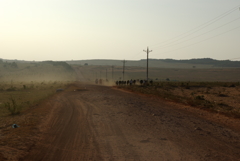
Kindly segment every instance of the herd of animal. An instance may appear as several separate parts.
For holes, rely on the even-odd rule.
[[[153,82],[151,79],[149,82],[145,81],[147,80],[142,80],[136,79],[138,80],[134,80],[130,79],[132,80],[120,81],[122,80],[116,81],[115,80],[115,84],[118,85],[137,85],[135,84],[140,85],[144,85],[148,83],[151,84],[152,86]],[[95,82],[95,84],[101,84],[99,85],[103,84],[103,80],[101,79],[96,79]],[[108,82],[108,80],[105,81]]]

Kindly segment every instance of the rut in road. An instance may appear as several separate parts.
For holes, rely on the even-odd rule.
[[[45,160],[43,161],[52,160],[87,160],[92,157],[101,159],[101,156],[99,156],[99,150],[95,140],[91,134],[91,130],[87,119],[83,112],[82,108],[75,102],[75,100],[71,97],[75,95],[72,95],[68,93],[63,95],[59,95],[56,100],[52,100],[53,104],[53,108],[54,110],[50,120],[49,121],[47,127],[49,128],[45,131],[41,140],[37,143],[35,147],[28,156],[24,160]],[[94,150],[87,153],[81,153],[82,149],[89,149]]]
[[[42,130],[42,137],[30,151],[28,155],[22,160],[42,160],[46,161],[51,160],[113,160],[174,160],[239,160],[240,156],[240,133],[216,123],[206,120],[182,109],[178,108],[176,104],[164,102],[142,96],[115,90],[110,87],[78,84],[61,93],[55,98],[51,100],[52,110],[44,126],[48,128]]]

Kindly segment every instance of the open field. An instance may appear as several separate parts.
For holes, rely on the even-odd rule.
[[[4,61],[0,61],[0,116],[4,116],[10,113],[17,114],[19,110],[24,111],[29,107],[34,105],[42,99],[47,97],[55,92],[57,88],[63,88],[68,83],[76,80],[76,75],[74,69],[65,62],[51,62],[53,61],[38,62],[10,61],[12,62]]]
[[[64,88],[68,82],[46,82],[42,81],[44,82],[18,83],[5,83],[1,82],[0,89],[0,116],[4,116],[12,114],[11,113],[8,109],[7,110],[6,103],[8,103],[12,104],[13,99],[15,103],[16,101],[16,108],[18,108],[19,112],[23,111],[29,108],[30,107],[35,105],[43,99],[48,97],[56,92],[56,89],[60,88]]]
[[[240,66],[240,62],[238,61],[220,60],[216,60],[209,58],[203,58],[201,59],[179,60],[169,59],[149,59],[149,67],[160,68],[178,68],[176,69],[183,68],[197,68],[201,69],[208,68],[208,69],[213,68],[219,68],[234,67],[239,68]],[[92,60],[79,60],[65,61],[69,64],[74,65],[82,65],[101,66],[113,66],[111,65],[118,66],[122,66],[123,64],[122,60],[116,60],[98,59]],[[143,59],[139,60],[126,60],[126,62],[125,66],[131,67],[135,66],[136,67],[146,67],[147,60],[146,59]]]
[[[175,68],[156,68],[150,67],[149,70],[149,79],[152,79],[154,81],[166,81],[167,77],[170,81],[175,81],[179,82],[186,81],[209,82],[236,82],[240,81],[240,68],[209,68],[199,69],[187,68],[183,69]],[[123,67],[121,66],[114,66],[114,68],[111,67],[113,66],[76,66],[76,68],[79,68],[84,76],[88,81],[94,82],[96,78],[105,80],[106,78],[111,81],[122,80],[123,78]],[[146,68],[144,67],[134,67],[126,66],[125,69],[124,76],[124,80],[137,79],[146,79]]]

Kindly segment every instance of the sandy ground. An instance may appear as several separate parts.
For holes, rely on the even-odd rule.
[[[52,106],[51,110],[39,128],[41,133],[39,138],[35,145],[30,149],[28,154],[20,160],[42,160],[46,161],[51,160],[97,160],[157,160],[155,161],[164,160],[225,160],[240,160],[240,141],[239,120],[235,120],[189,107],[175,104],[156,99],[117,90],[111,87],[91,85],[76,84],[71,87],[50,100]]]

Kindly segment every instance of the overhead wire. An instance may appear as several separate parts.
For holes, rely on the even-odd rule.
[[[240,17],[239,17],[235,19],[222,25],[215,28],[204,33],[198,35],[189,39],[182,41],[181,41],[177,43],[171,44],[161,47],[162,48],[170,47],[173,46],[186,42],[190,40],[192,40],[199,37],[211,32],[216,30],[227,25],[240,19]],[[156,48],[158,48],[157,46]]]
[[[184,40],[174,44],[174,42],[176,42],[185,38],[207,27],[227,16],[237,10],[240,10],[240,5],[236,6],[231,9],[218,16],[207,22],[189,31],[179,35],[175,37],[157,44],[151,45],[151,47],[159,48],[161,44],[166,44],[161,46],[164,48],[169,47],[175,45],[188,41],[206,34],[218,29],[231,23],[240,19],[240,17],[215,28],[206,32],[191,38],[186,40]],[[217,35],[211,37],[197,42],[180,48],[173,50],[165,52],[163,52],[160,54],[169,53],[175,51],[192,46],[197,44],[211,39],[222,35],[232,31],[240,28],[240,26],[237,27],[232,29]],[[136,57],[142,53],[142,51],[141,51],[130,58],[134,58]],[[156,47],[157,46],[159,47]]]
[[[180,39],[176,40],[172,42],[170,43],[172,44],[167,43],[169,44],[162,47],[163,48],[170,47],[174,45],[177,45],[182,43],[193,39],[201,36],[211,32],[224,26],[240,19],[240,17],[239,17],[235,19],[222,25],[215,28],[206,32],[191,38],[186,40],[184,40],[174,44],[173,43],[182,39],[197,32],[197,31],[201,31],[199,30],[202,29],[208,26],[214,22],[217,22],[215,21],[211,22],[210,24],[202,28],[200,28],[201,29],[195,31],[196,32],[191,33],[186,36],[185,36]],[[189,45],[172,50],[164,52],[161,52],[161,54],[169,53],[175,51],[179,50],[195,45],[203,42],[214,38],[222,35],[232,31],[235,30],[239,29],[240,27],[240,26],[237,27],[227,31],[214,36],[208,38],[203,40],[201,40],[195,43],[193,43]],[[227,15],[228,15],[234,11],[239,9],[240,10],[239,4],[237,7],[235,7],[232,9],[228,11],[223,14],[220,14],[225,17]],[[218,18],[223,18],[219,16],[218,16]],[[219,19],[214,18],[217,20]],[[205,24],[207,24],[206,22]],[[157,46],[156,48],[158,48]]]
[[[197,42],[183,47],[173,50],[161,53],[163,54],[171,52],[185,48],[186,48],[193,45],[203,42],[208,40],[222,35],[232,31],[236,30],[240,28],[240,26],[237,27],[222,33],[209,38],[202,40]]]
[[[143,51],[139,52],[133,56],[129,58],[134,59],[135,58],[142,53],[144,52],[141,52]]]
[[[189,31],[179,35],[174,38],[164,41],[163,42],[152,45],[150,46],[157,46],[164,43],[168,42],[169,43],[173,43],[184,38],[193,34],[207,27],[215,22],[216,22],[221,19],[232,13],[237,10],[238,10],[240,5],[237,6],[227,11],[220,15],[205,23]],[[174,40],[174,41],[170,41],[172,40]],[[176,40],[173,39],[178,39]]]

